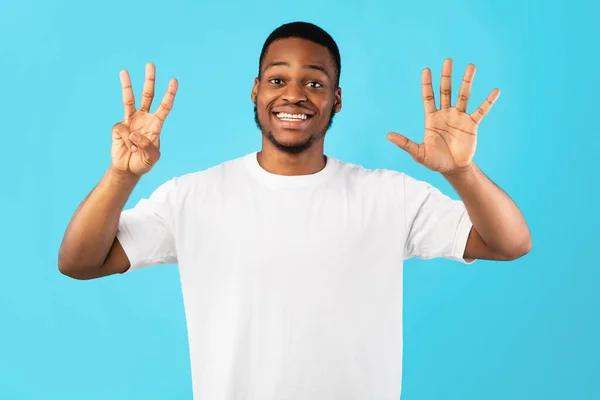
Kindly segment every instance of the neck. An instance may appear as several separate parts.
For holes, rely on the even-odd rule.
[[[309,149],[297,154],[292,154],[286,153],[276,148],[269,141],[263,141],[262,151],[258,152],[257,158],[260,166],[265,170],[273,174],[289,176],[314,174],[320,171],[324,168],[326,163],[323,148],[323,140],[314,143]]]

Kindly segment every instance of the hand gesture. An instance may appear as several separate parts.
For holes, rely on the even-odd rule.
[[[151,115],[150,110],[154,95],[155,75],[155,66],[150,63],[146,65],[145,78],[140,106],[137,111],[129,74],[126,70],[120,72],[124,109],[124,119],[113,126],[112,135],[112,146],[111,153],[112,161],[111,168],[119,173],[140,176],[150,171],[160,157],[160,135],[164,122],[172,108],[178,85],[176,79],[171,79],[163,99],[156,111]]]
[[[492,91],[484,102],[470,115],[466,111],[471,89],[472,82],[475,72],[474,64],[469,64],[464,74],[456,105],[452,108],[451,101],[451,89],[452,63],[451,59],[446,59],[443,64],[440,88],[440,110],[436,109],[432,85],[431,70],[425,69],[422,74],[422,94],[425,111],[425,131],[422,143],[418,144],[397,133],[388,133],[388,139],[402,149],[406,151],[418,162],[431,170],[443,173],[448,173],[461,170],[470,166],[475,152],[477,140],[477,130],[481,121],[489,111],[501,92],[497,88]]]

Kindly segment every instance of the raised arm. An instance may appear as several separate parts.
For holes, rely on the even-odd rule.
[[[483,103],[472,113],[467,113],[467,106],[470,95],[472,82],[475,72],[475,66],[470,64],[465,71],[456,105],[451,105],[451,89],[452,61],[448,59],[443,63],[440,90],[440,108],[436,109],[430,69],[425,69],[422,74],[422,93],[425,111],[425,131],[422,143],[418,144],[397,133],[389,133],[388,139],[402,149],[408,152],[414,160],[431,170],[440,172],[454,188],[465,205],[473,226],[466,245],[464,259],[513,260],[526,254],[531,250],[532,242],[530,232],[526,222],[518,207],[507,194],[488,178],[473,162],[477,140],[477,133],[479,125],[498,97],[500,92],[495,88]]]
[[[134,96],[129,75],[125,70],[120,72],[124,109],[124,119],[113,126],[112,133],[111,164],[101,180],[77,208],[65,232],[58,256],[58,266],[61,273],[76,279],[91,279],[124,272],[129,268],[130,263],[116,236],[121,213],[130,195],[142,176],[150,171],[160,157],[160,134],[164,123],[173,105],[178,84],[174,78],[170,81],[165,95],[155,113],[149,113],[154,95],[155,67],[150,63],[146,67],[146,74],[140,106],[136,111]]]

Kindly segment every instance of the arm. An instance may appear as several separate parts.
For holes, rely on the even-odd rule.
[[[92,279],[119,273],[123,273],[129,268],[130,264],[126,255],[116,237],[120,215],[126,202],[138,181],[140,177],[119,173],[110,167],[99,183],[83,201],[74,214],[67,228],[59,251],[58,266],[61,273],[76,279]]]
[[[169,82],[166,94],[155,113],[149,113],[154,93],[155,67],[149,63],[146,67],[146,76],[140,108],[136,111],[134,97],[128,72],[124,70],[120,73],[125,114],[123,121],[114,125],[112,132],[111,165],[99,183],[78,207],[67,228],[59,251],[58,266],[61,273],[76,279],[92,279],[127,271],[130,266],[130,261],[117,238],[118,228],[124,205],[141,177],[150,171],[160,157],[160,133],[164,122],[172,107],[177,87],[177,81],[173,79]]]
[[[465,250],[465,259],[512,260],[519,258],[525,255],[531,250],[532,242],[528,226],[519,209],[509,196],[490,180],[474,163],[470,166],[457,172],[443,174],[456,191],[465,205],[473,225]]]
[[[425,68],[422,75],[422,95],[425,111],[425,135],[421,144],[417,144],[404,136],[396,133],[389,133],[388,139],[411,155],[414,160],[433,171],[440,172],[456,190],[466,208],[473,225],[468,237],[464,254],[464,259],[514,260],[528,253],[532,245],[530,233],[526,223],[515,203],[474,164],[473,159],[476,147],[479,125],[499,96],[499,89],[494,89],[483,103],[470,115],[466,111],[476,66],[470,64],[465,71],[456,105],[451,106],[451,89],[452,61],[448,59],[443,63],[440,87],[440,109],[436,108],[430,70]]]

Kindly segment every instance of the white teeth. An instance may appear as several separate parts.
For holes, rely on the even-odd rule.
[[[305,120],[309,117],[308,116],[307,114],[297,114],[281,113],[277,113],[276,115],[280,120],[289,121],[298,121]]]

